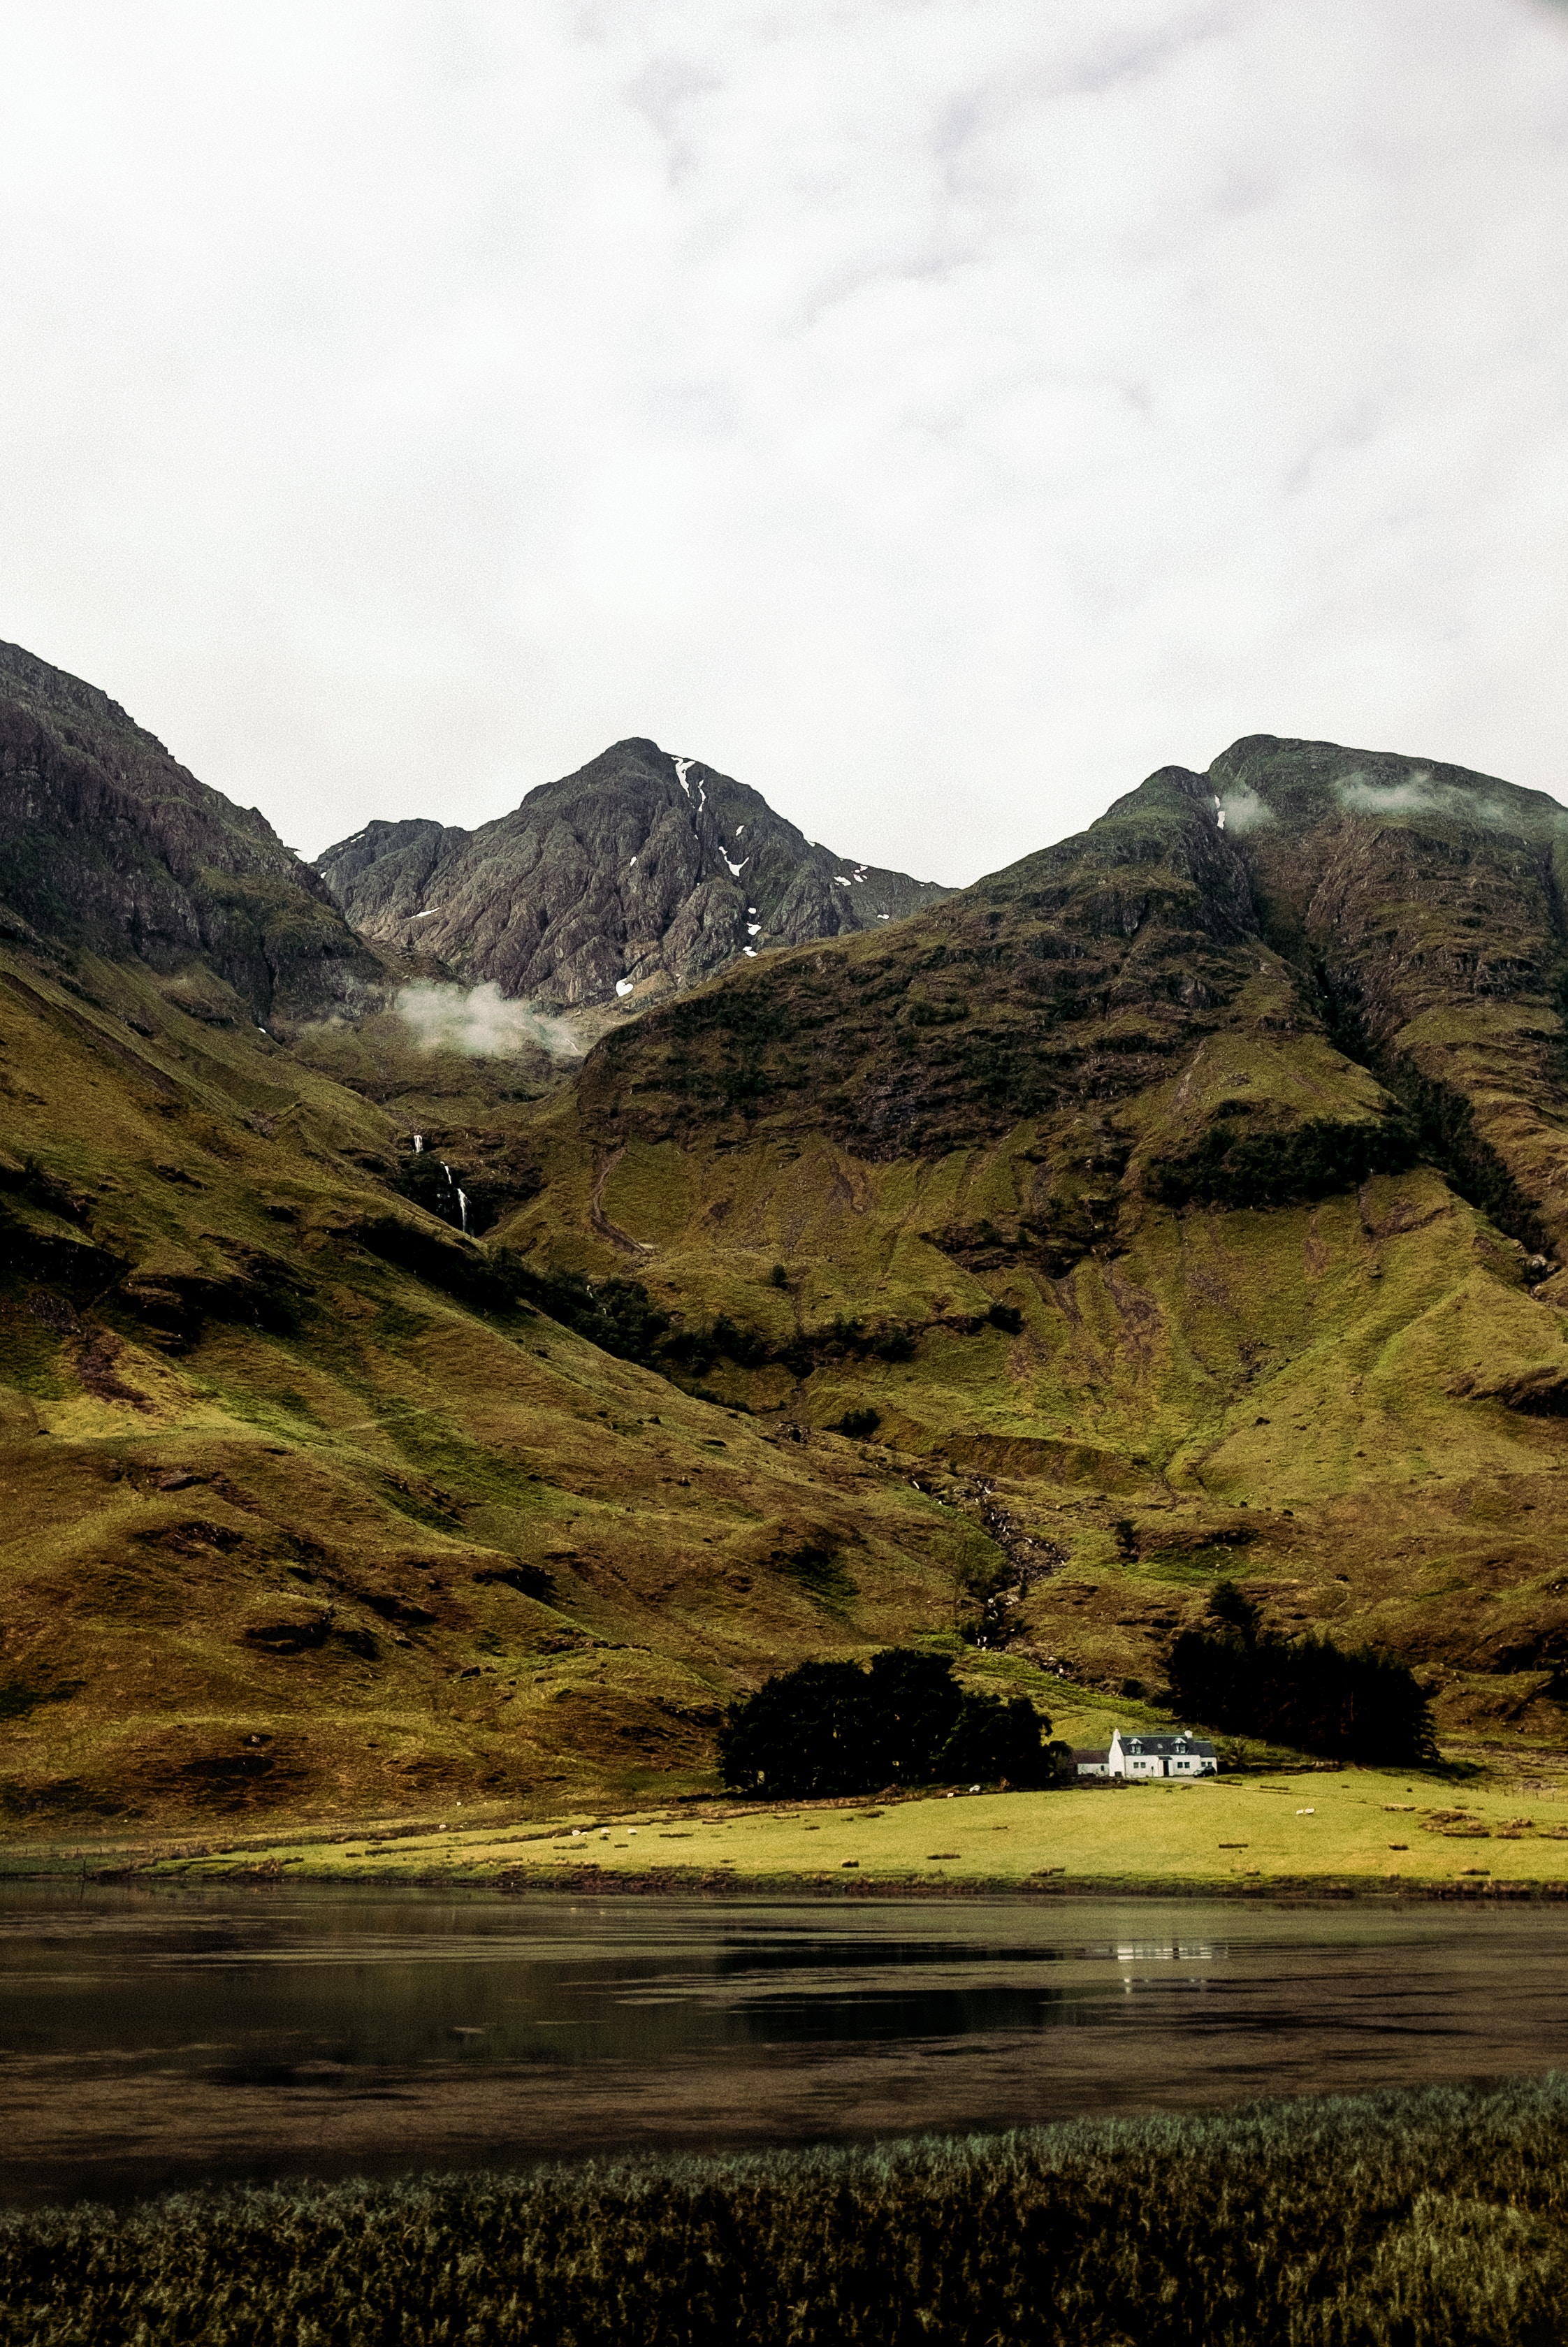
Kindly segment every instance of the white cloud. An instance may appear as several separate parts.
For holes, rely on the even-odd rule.
[[[470,988],[434,981],[418,981],[400,989],[394,1009],[411,1030],[418,1049],[453,1049],[472,1056],[504,1056],[530,1045],[559,1058],[581,1058],[584,1049],[567,1022],[542,1016],[520,1001],[505,999],[495,981]]]
[[[1223,818],[1223,827],[1230,836],[1245,835],[1274,822],[1275,815],[1259,794],[1247,784],[1232,785],[1223,802],[1216,802],[1217,810]]]
[[[1336,794],[1346,809],[1372,815],[1438,811],[1460,794],[1437,785],[1429,775],[1412,774],[1409,779],[1387,784],[1378,784],[1358,774],[1342,778],[1336,786]]]
[[[1468,823],[1517,830],[1519,817],[1508,802],[1491,794],[1484,784],[1479,787],[1443,783],[1423,769],[1414,767],[1404,779],[1380,784],[1357,770],[1339,778],[1335,786],[1336,794],[1346,810],[1379,816],[1427,813],[1445,814]]]
[[[648,733],[752,781],[815,837],[933,876],[962,880],[1081,824],[1143,773],[1261,730],[1405,750],[1561,790],[1568,590],[1568,26],[1530,0],[277,0],[262,14],[181,0],[14,0],[0,24],[0,446],[7,483],[3,632],[106,686],[197,768],[312,851],[380,815],[480,821],[626,733]]]

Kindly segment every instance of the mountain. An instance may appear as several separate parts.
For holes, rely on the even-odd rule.
[[[702,979],[761,949],[876,928],[950,892],[811,844],[754,791],[695,761],[671,756],[644,739],[618,743],[575,774],[530,792],[515,813],[469,832],[425,820],[375,823],[317,857],[315,866],[356,930],[376,942],[430,952],[466,980],[497,982],[504,994],[565,1008],[630,998],[637,1003]]]
[[[408,1143],[387,1115],[248,1027],[217,1028],[176,1007],[138,965],[78,951],[70,979],[0,945],[0,1815],[18,1828],[113,1816],[234,1818],[259,1809],[392,1811],[464,1796],[601,1799],[606,1788],[691,1783],[728,1692],[822,1645],[865,1647],[943,1615],[953,1583],[989,1545],[909,1488],[867,1473],[848,1444],[804,1450],[598,1348],[541,1312],[526,1280],[402,1193]]]
[[[0,925],[0,1815],[20,1830],[128,1817],[234,1820],[260,1810],[396,1812],[466,1796],[559,1801],[699,1780],[723,1701],[779,1663],[909,1635],[949,1608],[954,1583],[990,1560],[985,1534],[864,1465],[849,1444],[794,1445],[600,1349],[542,1309],[538,1281],[460,1233],[432,1150],[414,1151],[406,1112],[379,1105],[377,1068],[425,1066],[437,1109],[493,1121],[519,1115],[518,1062],[417,1050],[386,1005],[388,971],[263,822],[201,785],[105,696],[18,652],[5,655]],[[468,1178],[476,1201],[529,1190],[491,1155]],[[311,1054],[354,1051],[357,1090],[333,1081]]]
[[[957,1655],[968,1683],[1033,1696],[1068,1736],[1157,1716],[1170,1638],[1234,1574],[1276,1628],[1377,1641],[1419,1667],[1450,1750],[1499,1747],[1534,1765],[1563,1738],[1568,1624],[1560,1559],[1568,1517],[1568,1076],[1563,810],[1542,794],[1422,761],[1255,737],[1198,774],[1164,768],[1087,830],[954,896],[655,991],[563,1081],[513,1050],[425,1049],[388,1004],[391,945],[360,942],[262,824],[198,784],[103,698],[15,655],[8,669],[6,925],[0,939],[0,1806],[19,1830],[63,1821],[414,1812],[461,1798],[560,1804],[700,1787],[728,1696],[790,1663],[917,1638]],[[642,746],[630,762],[663,810],[641,836],[697,839],[716,790],[670,780]],[[256,1013],[324,1001],[333,1016],[261,1033]]]
[[[1568,977],[1563,894],[1568,814],[1544,795],[1440,764],[1259,736],[1235,745],[1204,774],[1163,769],[1088,830],[884,932],[795,952],[651,1011],[597,1047],[575,1085],[529,1111],[540,1187],[494,1235],[534,1261],[636,1282],[677,1324],[706,1391],[818,1430],[870,1410],[887,1463],[922,1461],[922,1481],[989,1528],[1019,1566],[1002,1610],[1009,1650],[1108,1689],[1157,1689],[1168,1635],[1221,1570],[1238,1572],[1278,1626],[1378,1640],[1430,1671],[1445,1731],[1561,1733],[1568,1646],[1561,1565],[1568,1417],[1568,1077],[1561,1010]]]
[[[60,967],[79,950],[135,963],[157,975],[163,993],[197,1016],[219,1023],[272,1024],[364,1006],[386,976],[379,960],[350,931],[323,883],[281,841],[258,809],[243,810],[198,780],[106,694],[12,645],[0,644],[0,932]]]

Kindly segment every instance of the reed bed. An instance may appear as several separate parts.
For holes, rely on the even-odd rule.
[[[0,2342],[36,2347],[201,2342],[201,2347],[1549,2347],[1568,2337],[1568,2078],[1273,2104],[1225,2114],[1071,2124],[1002,2135],[738,2157],[641,2158],[503,2173],[186,2193],[118,2211],[89,2205],[0,2218]]]

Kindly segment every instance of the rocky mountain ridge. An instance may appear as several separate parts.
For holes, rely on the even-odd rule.
[[[775,948],[879,928],[951,892],[813,844],[753,790],[695,760],[670,755],[650,741],[632,738],[614,745],[575,774],[531,791],[515,812],[469,832],[425,819],[372,824],[316,858],[315,866],[354,928],[373,942],[434,954],[456,975],[549,1007],[574,1008],[618,999],[638,1004]]]
[[[0,934],[54,962],[82,950],[141,963],[186,1010],[220,1023],[290,1021],[366,1007],[386,978],[382,961],[351,932],[322,882],[282,841],[258,809],[243,810],[198,779],[108,695],[13,645],[0,643]]]

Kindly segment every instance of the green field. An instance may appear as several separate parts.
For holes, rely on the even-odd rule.
[[[12,1869],[131,1869],[197,1878],[260,1869],[302,1880],[453,1881],[569,1885],[589,1870],[626,1884],[711,1882],[718,1876],[784,1886],[1030,1886],[1049,1881],[1090,1886],[1348,1884],[1367,1888],[1568,1884],[1568,1800],[1562,1787],[1481,1777],[1456,1786],[1453,1771],[1307,1769],[1295,1774],[1235,1774],[1189,1783],[1049,1791],[942,1793],[849,1801],[763,1805],[717,1798],[533,1819],[497,1809],[455,1809],[422,1823],[386,1819],[203,1842],[131,1840],[12,1846]]]

